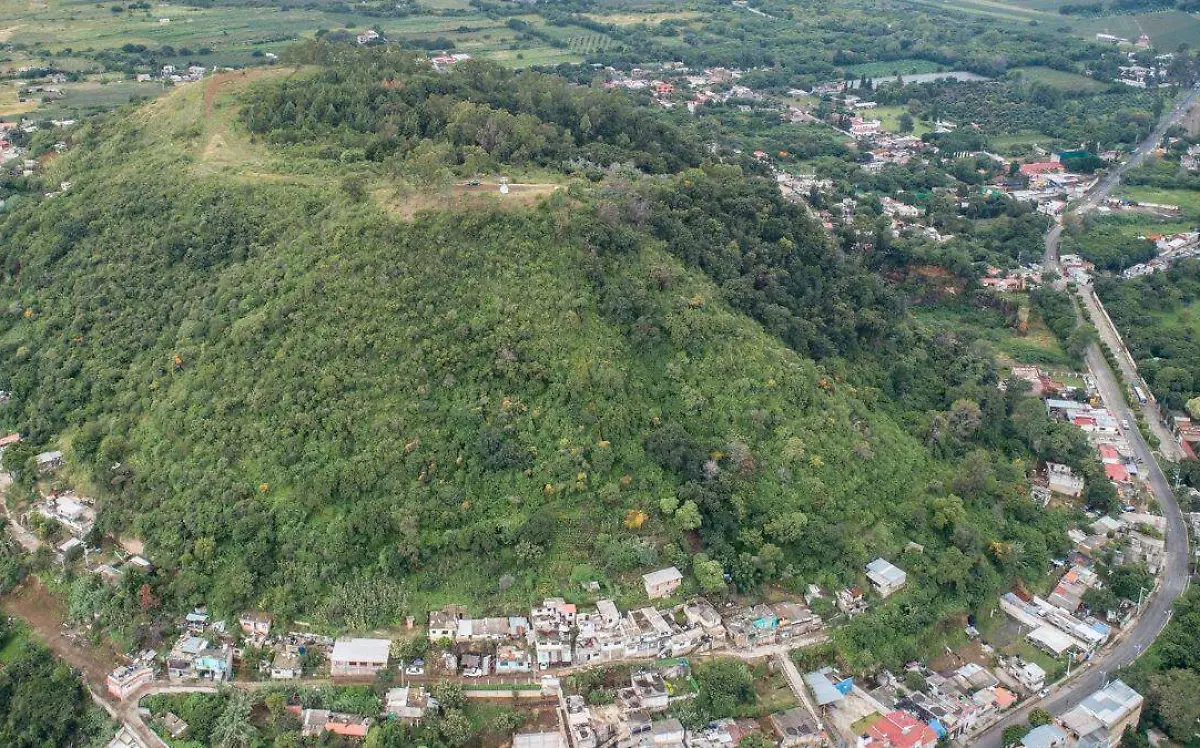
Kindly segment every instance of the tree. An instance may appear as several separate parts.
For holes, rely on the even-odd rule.
[[[1028,722],[1031,727],[1036,727],[1052,723],[1052,715],[1046,710],[1042,708],[1036,708],[1030,712]]]
[[[448,744],[456,748],[469,742],[473,736],[473,729],[470,721],[460,709],[447,709],[437,722],[438,731]]]
[[[679,528],[685,531],[695,530],[701,526],[702,520],[699,508],[694,501],[689,500],[680,505],[674,515],[675,521]]]
[[[909,133],[913,132],[915,123],[912,115],[907,112],[903,112],[899,118],[898,125],[901,133]]]
[[[1011,725],[1005,728],[1002,733],[1002,747],[1007,748],[1017,745],[1022,739],[1028,730],[1025,726],[1017,724],[1018,725]]]
[[[258,730],[250,723],[251,707],[249,696],[243,692],[235,690],[229,694],[226,707],[214,726],[211,737],[214,748],[250,748],[258,738]]]
[[[918,692],[925,692],[928,686],[926,679],[916,670],[906,670],[904,677],[905,686],[911,691]]]
[[[726,587],[723,567],[718,561],[710,559],[706,554],[700,553],[693,556],[693,573],[701,589],[708,593],[714,593],[724,591]]]
[[[1164,671],[1151,677],[1151,697],[1159,722],[1169,735],[1176,740],[1186,743],[1193,738],[1200,720],[1200,672],[1176,668]]]
[[[695,676],[699,687],[695,701],[699,715],[706,721],[737,716],[741,706],[752,703],[756,700],[753,677],[745,663],[735,659],[720,659],[697,666]]]

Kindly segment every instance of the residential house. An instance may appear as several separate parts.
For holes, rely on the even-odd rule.
[[[299,715],[301,723],[301,736],[305,737],[320,735],[325,732],[344,737],[359,738],[364,738],[374,722],[372,718],[320,709],[301,709],[298,705],[288,708]]]
[[[685,731],[681,722],[675,717],[662,720],[654,721],[651,726],[652,744],[657,748],[684,748],[685,742]]]
[[[497,648],[495,658],[495,674],[500,675],[519,673],[530,673],[532,668],[531,661],[528,653],[524,648],[513,645],[502,645]]]
[[[653,671],[636,671],[631,676],[631,686],[620,691],[619,695],[630,709],[638,709],[650,712],[659,712],[667,709],[669,702],[669,693],[665,682],[661,675]]]
[[[778,748],[803,748],[825,746],[830,745],[829,736],[816,723],[804,707],[795,707],[787,711],[771,714],[768,719],[778,738]]]
[[[1012,665],[1008,668],[1010,673],[1014,676],[1023,689],[1031,693],[1039,691],[1045,686],[1046,673],[1042,667],[1035,663],[1018,660],[1014,660]]]
[[[331,677],[371,677],[388,666],[391,642],[386,639],[356,638],[344,638],[336,640],[331,657]]]
[[[1068,734],[1054,724],[1044,724],[1029,730],[1015,748],[1057,748],[1068,744]]]
[[[245,612],[239,618],[239,625],[245,635],[252,637],[265,637],[269,635],[273,619],[269,614],[258,612]]]
[[[188,729],[188,723],[173,713],[168,711],[164,716],[162,721],[164,727],[172,739],[180,739]]]
[[[626,657],[636,658],[643,657],[657,657],[663,652],[674,631],[659,611],[651,607],[646,607],[630,611],[623,622],[625,638]]]
[[[852,617],[867,611],[867,603],[860,588],[856,586],[840,590],[835,594],[836,606],[842,613]]]
[[[145,664],[136,663],[118,667],[109,674],[106,679],[106,688],[109,693],[120,700],[124,700],[140,688],[154,680],[155,674],[154,670]]]
[[[522,733],[514,734],[512,741],[512,748],[569,748],[565,736],[559,732],[538,732],[534,733]]]
[[[167,657],[167,676],[173,680],[190,679],[206,679],[216,681],[226,681],[232,676],[233,666],[233,649],[227,643],[211,647],[208,639],[185,632],[172,648]]]
[[[438,611],[430,611],[429,616],[428,635],[429,641],[436,642],[444,639],[453,641],[457,636],[459,619],[466,617],[466,610],[464,606],[456,605],[449,605]]]
[[[683,576],[676,567],[672,566],[642,575],[643,581],[646,593],[650,599],[657,599],[669,597],[678,589],[682,582]]]
[[[1108,748],[1119,745],[1124,728],[1136,726],[1139,721],[1144,698],[1118,678],[1084,699],[1079,705],[1062,715],[1060,722],[1065,729],[1077,742],[1078,748]]]
[[[871,725],[865,734],[858,736],[857,748],[933,748],[937,745],[938,735],[931,727],[907,712],[901,711],[892,711]]]
[[[583,697],[578,695],[568,696],[565,703],[565,711],[570,740],[572,748],[595,748],[598,744],[598,737],[591,723],[591,713]]]
[[[531,610],[528,638],[535,650],[535,655],[540,668],[573,663],[573,652],[571,632],[576,620],[577,612],[575,605],[567,603],[560,598],[546,598],[541,607],[536,607]]]
[[[597,604],[597,612],[577,615],[577,631],[573,661],[578,664],[618,659],[625,656],[626,647],[624,630],[619,612],[614,604],[608,600],[599,600]]]
[[[388,689],[386,694],[384,715],[411,723],[415,723],[424,717],[426,713],[436,707],[436,702],[421,686],[407,686]]]
[[[302,674],[302,661],[298,652],[290,651],[286,648],[278,651],[271,664],[270,675],[271,680],[288,680],[300,678]]]
[[[740,609],[726,619],[726,626],[732,647],[749,648],[772,645],[778,642],[779,617],[771,607],[764,604],[761,604]]]
[[[1058,463],[1046,462],[1049,489],[1054,493],[1074,498],[1080,497],[1084,487],[1084,479],[1080,476],[1075,475],[1071,467]]]
[[[693,626],[699,627],[719,645],[723,644],[727,633],[722,623],[722,618],[714,606],[706,598],[695,598],[684,606],[683,610],[686,618]]]
[[[770,605],[778,623],[778,637],[780,641],[784,641],[820,630],[822,626],[821,619],[806,606],[796,602],[785,601]]]
[[[904,586],[906,582],[906,573],[883,558],[878,558],[867,565],[867,576],[878,593],[885,598],[893,594]]]

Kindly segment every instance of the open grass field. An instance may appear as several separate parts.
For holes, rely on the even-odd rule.
[[[1193,48],[1200,45],[1200,19],[1195,15],[1174,10],[1151,13],[1107,16],[1095,18],[1063,17],[1074,33],[1086,37],[1093,37],[1097,33],[1108,33],[1135,41],[1143,32],[1149,36],[1154,47],[1161,51],[1173,51],[1181,44],[1187,44]]]
[[[898,106],[886,106],[864,111],[864,116],[868,118],[874,117],[881,121],[883,129],[894,133],[900,133],[899,119],[907,111],[907,107]],[[933,124],[920,119],[914,118],[912,135],[919,136],[933,130]]]
[[[1075,92],[1093,93],[1103,91],[1109,88],[1106,84],[1086,76],[1045,67],[1014,68],[1011,73],[1020,75],[1021,79],[1028,81],[1042,83],[1061,90]]]
[[[899,75],[909,75],[939,72],[943,69],[935,63],[927,60],[913,59],[902,59],[893,61],[864,63],[843,67],[846,77],[860,77],[865,75],[870,78]]]
[[[1001,2],[997,0],[915,0],[916,4],[926,7],[957,11],[973,15],[989,16],[1006,20],[1020,22],[1027,22],[1031,21],[1048,22],[1053,19],[1062,19],[1057,13],[1037,9],[1013,2]]]
[[[38,102],[30,100],[23,102],[19,100],[18,90],[16,86],[4,85],[0,87],[0,117],[9,117],[30,112],[36,108]]]
[[[1120,187],[1117,191],[1117,196],[1139,202],[1147,202],[1181,206],[1181,217],[1193,220],[1200,220],[1200,192],[1185,190],[1159,189],[1146,187]]]
[[[1032,364],[1056,366],[1066,366],[1069,357],[1038,315],[1029,310],[1028,329],[1023,333],[1005,324],[1004,316],[998,311],[991,309],[914,308],[914,314],[919,321],[935,330],[954,331],[960,333],[965,331],[990,344],[1004,363]],[[1024,294],[1020,294],[1018,301],[1024,306],[1029,306]]]
[[[667,20],[691,20],[700,16],[699,12],[687,10],[677,11],[650,11],[642,13],[634,12],[590,13],[582,14],[586,17],[599,22],[621,26],[628,26],[640,24],[655,25]]]

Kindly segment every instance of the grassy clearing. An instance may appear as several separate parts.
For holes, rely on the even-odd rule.
[[[900,133],[900,117],[908,111],[905,106],[894,106],[878,107],[874,109],[864,111],[863,115],[868,118],[873,117],[881,121],[883,129],[894,133]],[[933,123],[914,118],[912,134],[918,136],[922,135],[933,130]]]
[[[13,87],[4,86],[0,88],[0,117],[7,117],[26,113],[34,110],[37,106],[37,102],[33,100],[20,101],[17,89]]]
[[[612,24],[618,26],[627,26],[640,24],[655,25],[668,20],[691,20],[700,16],[699,12],[695,11],[679,10],[681,11],[657,11],[640,13],[636,12],[622,12],[609,14],[597,13],[586,13],[584,16],[602,23]]]
[[[1146,187],[1120,187],[1117,192],[1120,197],[1140,202],[1146,202],[1179,206],[1181,210],[1181,216],[1193,220],[1200,219],[1200,192],[1188,190],[1162,189]]]
[[[902,59],[893,61],[864,63],[845,67],[844,71],[847,77],[884,77],[888,76],[921,74],[939,72],[942,68],[934,62],[918,59]]]
[[[1000,153],[1008,153],[1025,151],[1034,145],[1040,145],[1047,146],[1053,143],[1054,139],[1040,132],[1034,131],[1021,131],[1018,132],[990,138],[992,149]]]
[[[1187,44],[1193,47],[1200,43],[1200,18],[1181,11],[1171,10],[1162,12],[1106,16],[1095,18],[1083,18],[1069,17],[1070,29],[1078,35],[1093,38],[1096,33],[1108,33],[1125,38],[1134,41],[1143,33],[1147,34],[1155,48],[1161,51],[1173,51],[1181,44]]]
[[[970,334],[989,343],[1005,363],[1031,364],[1057,366],[1067,366],[1068,358],[1065,351],[1037,314],[1030,310],[1027,320],[1027,330],[1023,332],[1007,325],[1004,317],[999,311],[983,308],[926,308],[914,308],[914,316],[923,324],[938,330]],[[1024,294],[1015,295],[1017,302],[1027,307],[1027,301]]]
[[[917,4],[929,8],[957,11],[973,15],[987,16],[1015,22],[1028,22],[1032,20],[1042,21],[1062,17],[1056,15],[1007,3],[993,2],[986,0],[915,0]]]
[[[1067,91],[1091,93],[1103,91],[1108,88],[1106,84],[1079,74],[1067,72],[1045,67],[1036,66],[1024,68],[1015,68],[1010,72],[1019,74],[1025,80],[1042,83],[1058,89]]]

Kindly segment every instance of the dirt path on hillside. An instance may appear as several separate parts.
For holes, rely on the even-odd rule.
[[[58,656],[82,672],[90,685],[99,692],[104,692],[106,676],[118,663],[118,655],[109,647],[97,647],[83,637],[72,634],[63,627],[65,612],[61,604],[36,577],[31,576],[0,601],[0,607],[6,614],[18,617],[26,623],[36,637],[44,643]]]

